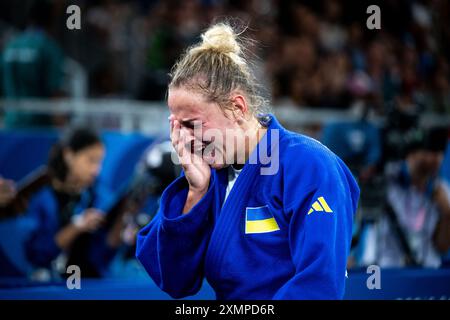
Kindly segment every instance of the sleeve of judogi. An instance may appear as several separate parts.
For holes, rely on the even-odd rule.
[[[360,190],[350,172],[343,162],[328,150],[324,150],[311,148],[306,161],[301,166],[299,162],[295,168],[291,164],[284,175],[285,189],[284,202],[285,214],[290,218],[289,229],[289,244],[292,258],[296,273],[275,294],[274,299],[342,299],[344,295],[345,285],[346,265],[351,243],[353,217],[356,210]]]
[[[50,192],[46,190],[32,197],[26,215],[35,222],[36,227],[30,234],[28,239],[25,244],[25,251],[28,259],[35,267],[49,268],[51,267],[51,263],[61,252],[61,250],[56,243],[55,236],[58,230],[58,224],[57,222],[58,212],[55,201]]]
[[[157,214],[151,222],[138,233],[136,255],[138,259],[158,286],[174,298],[180,298],[195,294],[201,287],[204,275],[203,264],[212,228],[211,214],[213,205],[213,198],[214,192],[213,187],[214,179],[212,174],[208,191],[202,199],[186,214],[182,214],[188,191],[188,183],[184,176],[178,178],[162,193],[160,208]]]

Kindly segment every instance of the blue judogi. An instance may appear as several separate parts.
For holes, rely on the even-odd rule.
[[[340,299],[344,296],[346,267],[352,236],[352,224],[359,196],[359,188],[347,167],[337,156],[316,140],[284,129],[273,116],[269,117],[266,146],[261,142],[245,164],[228,197],[224,203],[225,192],[228,181],[226,169],[212,170],[209,188],[204,197],[187,214],[181,215],[188,192],[188,183],[184,176],[179,177],[163,192],[159,212],[151,223],[141,230],[137,239],[137,257],[158,286],[176,299],[197,293],[205,277],[215,291],[218,299]],[[276,174],[262,175],[260,170],[269,166],[258,154],[261,148],[267,149],[268,155],[279,154],[279,167]],[[280,138],[275,140],[274,131]]]

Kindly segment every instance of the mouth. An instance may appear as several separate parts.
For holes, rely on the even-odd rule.
[[[198,154],[203,154],[204,151],[208,145],[208,144],[202,141],[201,143],[197,142],[198,143],[192,143],[192,152]]]
[[[198,156],[203,157],[204,152],[207,146],[207,144],[201,141],[191,141],[187,147],[187,148],[191,148],[190,149],[191,154]]]
[[[193,151],[194,153],[199,155],[203,158],[214,158],[216,153],[215,147],[211,144],[213,144],[213,141],[201,141],[201,143],[198,143],[198,146],[193,147]]]
[[[203,153],[208,146],[213,142],[211,141],[205,141],[201,140],[203,141],[199,141],[193,145],[194,151],[201,152]]]

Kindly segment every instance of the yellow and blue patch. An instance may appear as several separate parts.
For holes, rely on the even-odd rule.
[[[267,205],[266,206],[256,207],[246,207],[245,234],[265,233],[272,232],[280,230],[279,225],[270,211]]]

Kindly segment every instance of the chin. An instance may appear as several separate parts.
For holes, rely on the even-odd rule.
[[[214,159],[210,160],[212,159],[205,159],[205,160],[211,168],[218,170],[223,168],[227,167],[227,165],[223,163],[218,163],[214,161]]]
[[[218,152],[215,148],[213,153],[204,153],[203,156],[203,160],[212,168],[217,170],[220,169],[224,168],[228,166],[226,163],[225,156],[224,158],[223,152],[219,151]]]
[[[224,164],[213,164],[210,166],[214,169],[219,170],[224,168],[228,166]]]

